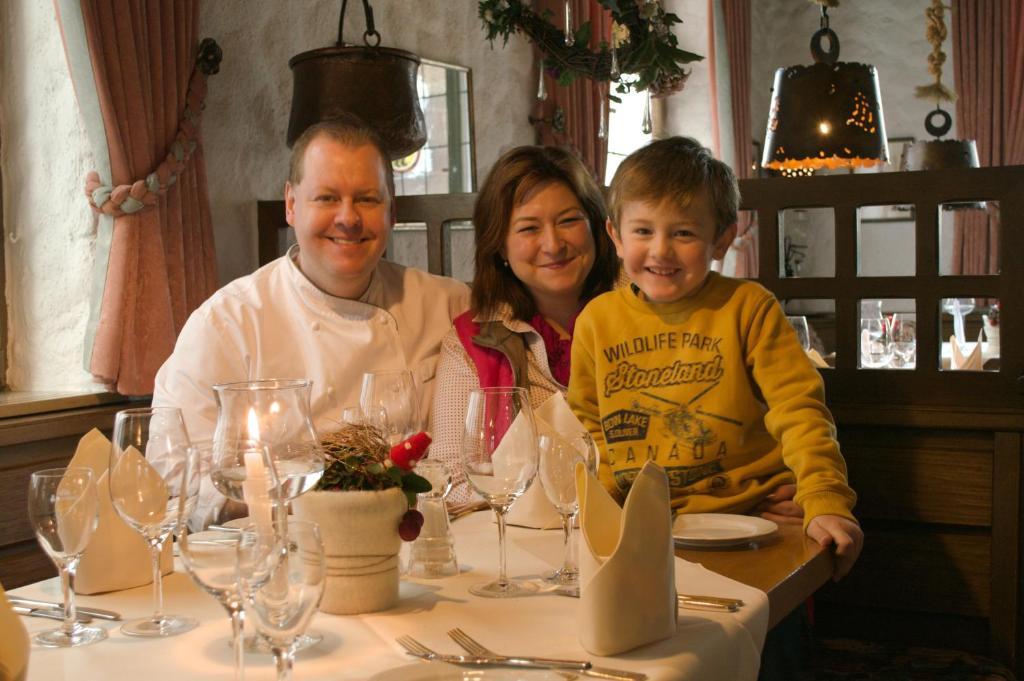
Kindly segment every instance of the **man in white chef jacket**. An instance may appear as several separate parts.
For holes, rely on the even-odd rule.
[[[317,430],[326,431],[329,418],[337,421],[344,406],[357,405],[362,373],[375,370],[410,369],[418,386],[422,418],[428,415],[441,341],[457,316],[469,308],[469,288],[460,282],[381,260],[395,221],[393,173],[382,143],[376,133],[355,118],[323,122],[310,127],[294,144],[285,195],[287,221],[295,231],[297,243],[284,256],[220,289],[191,315],[178,338],[174,351],[156,375],[153,405],[181,407],[192,442],[211,441],[218,413],[212,387],[219,383],[272,378],[305,378],[312,381],[311,410]],[[216,517],[225,501],[206,479],[192,524]]]

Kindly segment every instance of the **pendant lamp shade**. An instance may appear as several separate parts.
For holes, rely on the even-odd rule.
[[[808,66],[797,65],[778,69],[775,74],[762,160],[762,167],[782,171],[806,170],[865,167],[888,162],[888,150],[877,70],[870,64],[838,62],[840,47],[837,35],[830,28],[826,3],[821,1],[821,28],[812,36],[810,48],[815,63]]]
[[[873,65],[838,62],[781,68],[776,71],[762,161],[762,166],[773,169],[865,167],[888,161],[888,151],[877,72]]]
[[[933,140],[919,141],[905,147],[899,165],[900,171],[937,170],[955,168],[976,168],[980,166],[975,140],[956,139],[946,140]]]

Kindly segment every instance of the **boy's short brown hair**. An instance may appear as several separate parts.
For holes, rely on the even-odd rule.
[[[714,157],[711,151],[692,138],[677,136],[654,141],[629,155],[618,168],[611,183],[609,194],[610,216],[618,231],[623,205],[631,200],[659,204],[666,199],[685,207],[701,188],[705,188],[716,223],[715,239],[736,223],[740,197],[736,176],[728,165]]]

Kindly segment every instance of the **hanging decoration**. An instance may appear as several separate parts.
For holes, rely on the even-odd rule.
[[[775,170],[870,167],[888,162],[888,151],[877,71],[873,65],[839,61],[839,39],[829,25],[828,7],[837,7],[839,0],[811,0],[820,6],[820,28],[811,38],[811,51],[815,63],[809,66],[798,65],[778,69],[775,74],[761,166]]]
[[[949,139],[938,139],[948,133],[952,126],[952,116],[942,108],[942,102],[951,103],[957,99],[957,94],[942,83],[942,67],[946,60],[942,45],[948,35],[944,19],[945,8],[940,0],[932,0],[931,6],[926,9],[926,38],[933,48],[928,57],[928,71],[935,78],[933,83],[915,87],[915,96],[920,99],[935,100],[936,108],[926,115],[924,125],[929,134],[937,139],[921,141],[905,146],[900,162],[900,170],[933,170],[947,168],[976,168],[980,166],[975,140]],[[948,204],[944,207],[984,207],[980,204]]]
[[[652,97],[664,97],[682,90],[689,73],[683,66],[704,58],[700,55],[680,49],[671,29],[673,25],[681,22],[679,17],[664,10],[659,0],[598,0],[599,4],[610,12],[613,19],[611,45],[602,41],[597,51],[590,49],[591,25],[588,21],[574,28],[568,1],[561,28],[552,22],[551,13],[539,14],[533,11],[525,0],[479,0],[478,8],[487,38],[492,44],[499,36],[505,44],[513,33],[523,33],[538,46],[544,55],[544,68],[564,87],[580,77],[602,82],[617,82],[616,91],[622,94],[632,91],[648,91]],[[622,74],[635,74],[635,80],[618,80]]]

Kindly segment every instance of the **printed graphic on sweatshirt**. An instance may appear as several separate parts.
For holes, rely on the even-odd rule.
[[[720,381],[724,373],[722,366],[722,356],[720,350],[721,338],[688,332],[666,331],[644,336],[638,336],[602,349],[605,359],[614,366],[604,378],[603,397],[608,398],[621,391],[634,392],[647,389],[664,388],[685,384],[714,383]],[[673,354],[673,350],[687,348],[714,354],[712,359],[686,362],[677,359],[667,366],[645,368],[630,360],[634,356],[655,352]]]
[[[729,483],[728,477],[720,460],[716,460],[694,466],[663,466],[668,477],[670,488],[674,491],[682,490],[711,477],[709,489],[717,489],[726,487]],[[614,470],[614,477],[616,486],[625,496],[642,468],[638,467],[621,470]]]

